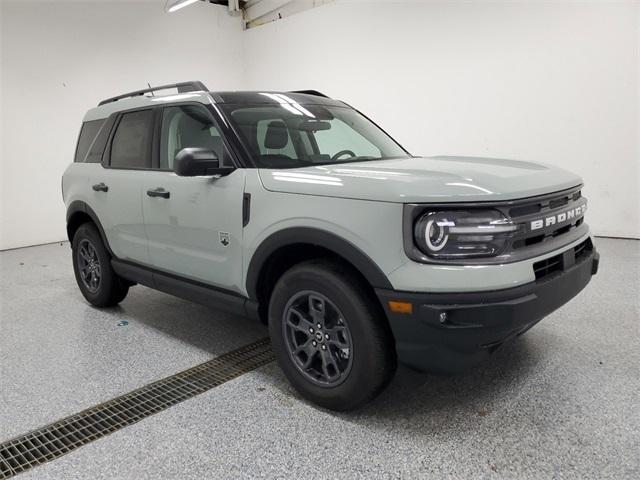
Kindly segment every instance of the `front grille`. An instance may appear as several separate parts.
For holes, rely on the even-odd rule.
[[[546,210],[552,210],[569,204],[569,202],[574,202],[581,198],[581,191],[562,194],[560,196],[548,198],[540,200],[536,200],[530,203],[525,204],[512,207],[509,211],[509,215],[513,218],[529,215],[545,211]]]
[[[21,436],[0,444],[0,479],[4,479],[59,457],[84,445],[224,383],[252,370],[269,363],[274,359],[269,340],[266,338],[224,354],[209,361],[126,394]]]
[[[551,200],[549,203],[549,208],[552,209],[558,208],[567,205],[569,201],[569,196],[565,196],[560,198]]]
[[[560,254],[544,260],[534,263],[533,267],[536,279],[536,280],[540,280],[553,274],[559,272],[563,270],[563,256],[564,255]]]
[[[572,265],[579,263],[590,256],[593,251],[593,244],[589,238],[573,248],[562,253],[546,259],[534,263],[533,268],[536,280],[540,280],[547,279],[555,274],[564,271],[564,269]]]
[[[581,216],[570,222],[563,222],[559,226],[553,225],[534,230],[529,228],[532,221],[553,217],[559,213],[563,213],[583,204],[581,190],[548,197],[512,207],[508,210],[508,214],[515,223],[522,224],[524,229],[512,240],[512,249],[517,250],[527,248],[564,235],[570,232],[582,224],[584,217]]]
[[[542,207],[539,203],[534,203],[532,204],[526,205],[510,208],[509,213],[510,217],[515,218],[528,215],[534,214],[540,212]]]

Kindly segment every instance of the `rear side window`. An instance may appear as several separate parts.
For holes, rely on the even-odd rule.
[[[84,122],[82,126],[77,145],[74,162],[84,162],[87,154],[96,137],[105,121],[105,119]]]
[[[110,165],[117,168],[151,168],[151,155],[153,123],[153,110],[142,110],[123,114],[114,135],[111,146]]]

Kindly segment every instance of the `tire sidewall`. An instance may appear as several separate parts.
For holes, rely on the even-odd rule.
[[[269,328],[274,350],[285,375],[304,396],[323,406],[334,409],[348,409],[353,404],[361,403],[365,397],[370,396],[370,386],[382,382],[379,377],[381,369],[371,367],[389,360],[388,352],[380,351],[379,341],[372,329],[381,329],[375,310],[347,278],[336,274],[322,265],[307,264],[292,269],[281,277],[273,292],[269,308]],[[304,290],[311,290],[322,294],[331,300],[340,311],[350,332],[352,344],[352,365],[348,376],[340,384],[333,386],[319,386],[310,381],[299,371],[290,355],[283,334],[283,313],[288,301],[294,294]]]
[[[96,228],[89,224],[84,224],[78,229],[73,238],[72,247],[72,260],[75,277],[79,288],[84,297],[91,303],[97,306],[103,306],[109,304],[114,292],[114,283],[118,281],[115,277],[110,262],[111,257],[105,247],[101,237]],[[101,277],[99,289],[94,293],[88,290],[81,278],[78,259],[80,242],[84,239],[89,240],[96,251],[101,270]]]

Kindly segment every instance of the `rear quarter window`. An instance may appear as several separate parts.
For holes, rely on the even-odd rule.
[[[101,128],[105,122],[104,118],[99,120],[89,121],[83,123],[80,133],[75,154],[74,162],[85,162],[88,151],[95,140]]]

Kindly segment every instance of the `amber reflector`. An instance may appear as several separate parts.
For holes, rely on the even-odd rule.
[[[388,301],[389,308],[392,312],[396,313],[411,314],[413,310],[413,306],[411,302],[399,301]]]

